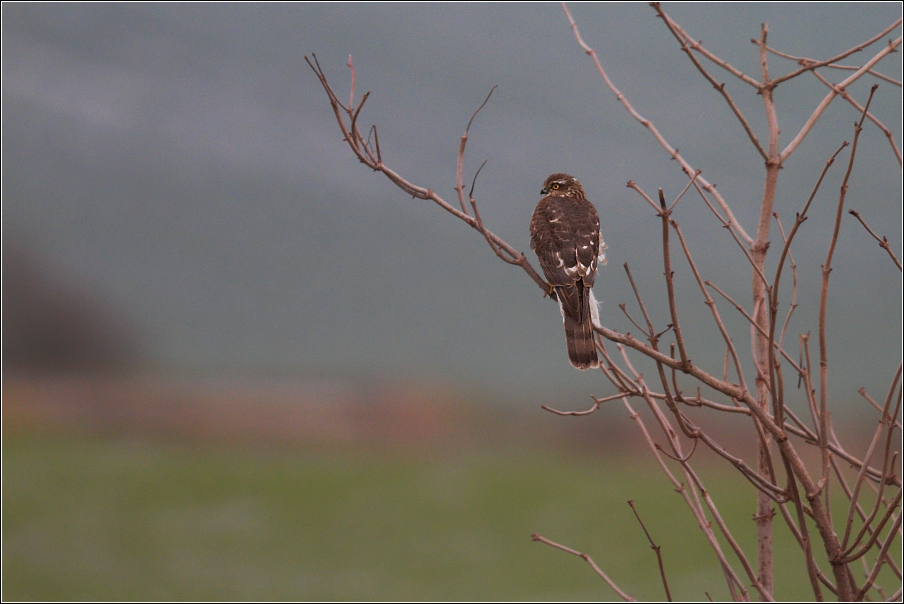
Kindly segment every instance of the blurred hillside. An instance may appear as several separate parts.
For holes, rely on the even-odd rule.
[[[2,260],[2,360],[4,373],[21,373],[120,372],[136,369],[141,353],[137,330],[100,295],[67,284],[51,273],[41,261],[16,245],[4,244]]]

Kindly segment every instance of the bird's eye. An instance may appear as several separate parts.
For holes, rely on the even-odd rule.
[[[550,188],[554,189],[552,190],[557,190],[560,188],[560,184],[558,183],[553,183]]]

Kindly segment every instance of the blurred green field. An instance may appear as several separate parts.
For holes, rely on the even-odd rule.
[[[632,499],[661,548],[674,598],[687,600],[726,599],[728,595],[714,557],[680,499],[645,455],[595,458],[511,447],[490,451],[311,451],[132,439],[17,434],[3,439],[3,600],[609,600],[617,598],[582,560],[529,539],[534,532],[587,553],[622,587],[640,599],[664,599],[654,556],[625,501]],[[752,488],[730,477],[709,476],[709,488],[739,540],[748,547],[753,543]],[[777,594],[782,600],[811,599],[802,566],[780,530],[778,535]]]

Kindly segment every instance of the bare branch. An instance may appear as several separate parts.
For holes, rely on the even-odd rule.
[[[813,555],[811,539],[810,540],[803,504],[794,475],[790,467],[789,460],[783,457],[782,461],[785,463],[789,483],[790,499],[794,503],[796,512],[798,517],[797,527],[800,532],[800,540],[804,554],[808,575],[814,595],[815,601],[822,601],[823,598],[819,584],[818,569]],[[808,499],[814,501],[812,497],[808,495]]]
[[[650,333],[637,323],[631,316],[626,309],[626,305],[622,303],[618,305],[619,307],[631,323],[642,333],[646,336],[648,340],[654,337],[654,334]]]
[[[849,214],[853,215],[862,225],[867,231],[879,244],[881,248],[885,249],[899,270],[900,272],[902,269],[902,264],[890,248],[887,238],[884,236],[880,239],[878,235],[868,226],[857,211],[850,209]]]
[[[833,458],[832,463],[834,471],[842,490],[846,497],[850,500],[852,496],[852,493],[845,480],[843,474],[838,466],[837,461]],[[891,559],[887,557],[886,562],[894,574],[900,579],[902,575],[900,571]],[[866,514],[858,503],[857,508],[858,514],[861,520],[866,520]],[[872,535],[874,531],[869,527],[867,527],[867,531]],[[877,548],[882,546],[874,544]]]
[[[828,299],[828,289],[832,260],[840,229],[843,208],[851,172],[852,172],[862,125],[865,119],[865,114],[871,102],[878,85],[874,85],[860,121],[856,126],[855,133],[847,170],[840,191],[834,230],[822,271],[822,286],[820,299],[818,323],[820,356],[820,402],[819,411],[821,424],[820,429],[820,445],[823,450],[823,455],[827,456],[828,408],[828,369],[826,325],[826,315]],[[850,524],[842,542],[844,545],[849,535]],[[869,455],[864,460],[864,469],[869,463]],[[865,470],[861,468],[861,476],[858,480],[858,486],[862,481],[862,475]],[[850,523],[853,512],[851,508],[848,518]],[[854,502],[858,488],[855,487]],[[828,461],[824,460],[825,466],[828,467]]]
[[[620,90],[616,88],[604,70],[594,50],[584,42],[580,34],[576,23],[564,2],[561,5],[568,19],[574,35],[579,45],[593,60],[598,72],[609,88],[633,118],[646,127],[665,150],[669,153],[670,157],[678,161],[685,173],[694,174],[698,171],[691,167],[679,153],[677,149],[672,147],[653,124],[638,113]],[[728,217],[729,221],[742,238],[751,244],[752,240],[737,220],[727,203],[716,190],[714,186],[702,177],[697,177],[704,188],[712,194]]]
[[[698,193],[712,212],[732,236],[747,259],[753,269],[758,275],[765,286],[768,286],[768,282],[761,268],[751,256],[750,252],[739,237],[732,224],[718,213],[706,197],[704,193],[695,183],[694,185]],[[752,242],[748,242],[750,245]]]
[[[722,290],[709,281],[706,281],[705,284],[715,290],[730,303],[750,322],[751,326],[764,336],[769,336],[754,320],[741,305],[736,302]],[[786,353],[783,349],[779,349],[781,354],[799,373],[803,373],[803,370],[797,362]],[[778,347],[778,343],[773,342],[773,346]]]
[[[660,572],[661,579],[665,590],[666,598],[669,602],[673,601],[668,585],[667,579],[665,573],[661,553],[661,548],[655,544],[650,535],[634,505],[632,500],[628,500],[628,504],[634,513],[646,536],[652,548],[656,554],[658,564]]]
[[[898,87],[902,87],[902,82],[894,79],[874,70],[868,70],[868,74]],[[825,67],[841,70],[850,71],[858,71],[862,66],[852,66],[836,64],[830,64]]]
[[[593,569],[607,584],[615,592],[625,601],[636,601],[636,599],[619,588],[596,564],[589,555],[577,551],[552,541],[535,533],[531,535],[531,540],[541,542],[581,558],[587,562]]]
[[[902,165],[902,154],[898,147],[893,134],[888,128],[871,113],[867,111],[867,116],[883,133],[886,137],[899,164]],[[838,87],[827,80],[818,72],[814,70],[812,74],[825,85],[840,95],[850,104],[858,110],[861,114],[864,108],[844,89]]]
[[[795,71],[775,79],[771,84],[776,85],[793,78],[807,71],[832,64],[845,58],[850,55],[860,51],[882,38],[901,24],[902,20],[898,19],[891,25],[873,37],[832,58],[822,61],[817,61],[806,65]],[[858,71],[869,72],[869,69],[864,70],[862,66]]]
[[[625,186],[638,192],[651,206],[657,214],[660,212],[660,208],[633,180],[629,180]]]
[[[777,56],[795,61],[802,65],[813,64],[817,63],[816,60],[804,57],[800,57],[788,54],[767,46],[767,51],[772,53]],[[879,78],[892,84],[901,87],[903,83],[873,70],[869,70],[868,73],[873,76]],[[859,70],[862,66],[849,66],[834,63],[823,66],[841,70],[854,71]],[[755,44],[760,43],[756,40],[751,38],[751,42]],[[899,20],[892,28],[901,21]]]
[[[726,329],[722,321],[713,299],[711,298],[706,290],[705,284],[697,269],[683,235],[676,221],[672,220],[671,223],[677,234],[686,258],[688,262],[700,289],[704,297],[704,302],[709,308],[715,322],[726,344],[727,350],[733,360],[739,383],[744,390],[748,389],[739,358],[733,342]]]
[[[888,552],[892,544],[898,535],[902,524],[902,517],[900,511],[888,533],[880,551],[873,569],[866,581],[856,595],[858,600],[862,598],[865,593],[869,590],[875,581],[883,565],[884,560],[887,559]]]
[[[881,413],[883,412],[883,408],[880,406],[870,397],[865,388],[861,387],[858,391],[875,409]],[[891,390],[893,391],[901,374],[902,369],[902,365],[899,364],[895,377],[893,380]],[[902,424],[894,417],[892,417],[893,424],[898,430],[902,430]]]
[[[313,61],[305,57],[306,61],[318,77],[330,100],[336,119],[344,138],[361,163],[376,171],[381,172],[404,192],[416,198],[432,201],[482,234],[498,256],[507,262],[521,267],[547,296],[550,291],[549,285],[539,275],[523,253],[517,251],[496,235],[485,228],[482,222],[468,214],[462,200],[462,210],[454,208],[431,189],[415,185],[396,173],[382,162],[379,153],[375,156],[368,149],[367,142],[354,124],[364,102],[364,97],[356,110],[342,106],[328,82],[324,72],[320,67],[315,55],[312,55]],[[343,110],[349,119],[347,126],[342,114]],[[464,141],[460,147],[460,153],[463,153]],[[476,207],[476,203],[472,203],[472,207]]]
[[[672,321],[672,325],[682,362],[686,365],[690,363],[687,355],[678,317],[677,304],[674,290],[673,273],[671,266],[669,243],[669,212],[666,208],[665,198],[662,189],[659,189],[660,211],[660,216],[662,220],[662,237],[664,272],[666,282],[668,301]]]
[[[683,45],[687,42],[690,48],[698,52],[714,63],[753,87],[758,90],[761,88],[762,84],[704,48],[701,41],[695,40],[688,34],[660,8],[658,3],[654,3],[653,6],[661,18],[665,21],[667,26]]]
[[[838,93],[835,89],[842,90],[858,79],[886,56],[897,51],[903,39],[900,37],[888,44],[857,71],[839,84],[820,102],[799,132],[788,144],[780,155],[781,162],[788,158],[801,143],[825,110]]]
[[[746,119],[725,89],[725,84],[717,82],[699,62],[691,51],[691,48],[702,48],[698,42],[694,42],[662,9],[658,2],[653,2],[652,6],[664,21],[672,34],[682,44],[681,48],[704,77],[722,96],[744,129],[749,139],[763,159],[768,161],[768,156]],[[738,71],[736,75],[750,84],[752,80]],[[714,61],[727,68],[731,66],[723,61]],[[759,83],[753,83],[758,90],[762,88]]]
[[[900,506],[902,498],[902,492],[899,490],[888,505],[884,515],[872,530],[872,533],[868,541],[863,544],[857,551],[852,551],[862,538],[867,529],[870,528],[872,522],[875,517],[875,512],[878,511],[881,497],[878,497],[873,513],[869,517],[864,520],[864,524],[859,535],[852,543],[851,548],[844,552],[844,557],[841,562],[849,563],[862,557],[874,546],[886,524],[890,519],[894,513]]]
[[[468,211],[465,202],[463,190],[463,164],[465,149],[469,134],[470,127],[478,114],[488,102],[492,94],[497,88],[497,86],[493,86],[484,101],[472,115],[461,138],[457,162],[456,179],[456,185],[455,189],[458,195],[461,208],[463,213],[468,214]]]
[[[544,404],[540,405],[542,409],[560,416],[582,416],[589,415],[597,411],[603,403],[613,400],[619,399],[625,396],[624,392],[619,394],[613,395],[607,397],[599,398],[592,396],[595,402],[591,408],[585,411],[559,411]]]
[[[627,275],[632,288],[647,325],[647,331],[645,332],[649,337],[651,344],[655,343],[655,331],[651,321],[633,278],[629,268],[628,263],[624,263],[623,267]],[[645,330],[641,329],[642,332]]]
[[[674,476],[663,459],[663,451],[655,444],[639,414],[635,412],[625,397],[623,401],[631,416],[641,429],[647,443],[661,467],[694,516],[720,562],[729,588],[736,599],[747,599],[747,591],[728,562],[713,532],[711,524],[707,520],[694,490],[692,498],[685,485]],[[650,392],[642,378],[631,365],[623,347],[619,344],[619,349],[625,361],[642,388],[641,394],[659,423],[677,456],[683,457],[675,432],[671,427],[666,417],[654,403]],[[772,594],[757,579],[745,557],[715,509],[713,504],[711,509],[723,534],[729,542],[744,567],[750,581],[757,589],[764,600],[773,601]],[[706,497],[705,491],[693,474],[686,461],[682,465],[686,478],[698,486]],[[735,593],[739,588],[741,595]],[[707,498],[708,505],[713,503]]]
[[[681,192],[675,199],[669,207],[668,210],[671,213],[674,208],[687,191],[694,183],[699,175],[700,175],[700,171],[698,170],[691,176],[689,182]]]
[[[848,145],[845,141],[839,148],[827,161],[802,211],[797,216],[791,232],[785,241],[772,285],[769,326],[769,342],[775,344],[775,334],[778,306],[779,287],[785,259],[789,255],[791,242],[800,227],[806,219],[806,214],[827,172],[842,149]],[[768,364],[771,374],[770,385],[773,389],[773,398],[775,421],[784,424],[782,399],[777,397],[775,386],[780,373],[780,369],[774,358],[775,346],[768,346],[769,355]],[[829,469],[828,431],[827,424],[829,414],[822,408],[819,414],[819,441],[822,454],[823,481],[827,480]],[[827,506],[830,499],[826,498]]]

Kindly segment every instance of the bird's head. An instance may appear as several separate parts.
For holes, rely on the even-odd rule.
[[[554,173],[547,178],[541,190],[541,194],[545,195],[564,196],[573,196],[584,197],[583,189],[578,181],[572,176],[562,173]]]

